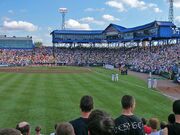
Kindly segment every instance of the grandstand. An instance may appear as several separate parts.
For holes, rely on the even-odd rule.
[[[126,28],[115,24],[111,24],[103,30],[55,30],[51,32],[52,38],[53,47],[60,46],[70,47],[72,48],[78,46],[82,47],[84,45],[90,47],[90,48],[79,49],[79,51],[76,49],[64,49],[66,48],[58,49],[59,48],[54,49],[57,64],[58,63],[64,63],[68,65],[96,65],[111,64],[117,67],[122,64],[128,65],[131,69],[135,71],[148,73],[151,72],[155,74],[161,75],[165,77],[170,79],[174,79],[178,72],[180,57],[179,47],[180,41],[180,29],[174,23],[165,21],[154,21],[144,25],[131,28]],[[62,55],[64,50],[69,59]],[[108,50],[101,47],[108,47]],[[109,47],[113,47],[111,49]]]
[[[57,65],[80,66],[101,66],[105,64],[110,64],[119,67],[119,65],[127,65],[130,69],[135,71],[149,73],[150,71],[154,74],[161,75],[167,78],[171,79],[178,78],[175,76],[179,74],[180,48],[180,29],[171,22],[165,22],[155,21],[145,25],[132,28],[127,28],[113,24],[111,24],[104,30],[92,30],[88,31],[82,30],[55,30],[51,33],[52,37],[53,47],[34,47],[32,41],[32,37],[12,37],[0,36],[0,65],[16,66],[37,65]],[[65,46],[55,47],[59,44],[64,44]],[[108,46],[104,46],[105,43]]]
[[[180,43],[180,29],[171,22],[161,21],[155,21],[150,23],[132,28],[126,28],[115,24],[111,24],[104,30],[96,30],[92,31],[82,30],[55,30],[51,32],[53,45],[60,44],[64,43],[73,45],[77,43],[81,44],[84,43],[96,45],[94,44],[99,43],[109,43],[107,44],[116,43],[119,47],[122,43],[125,47],[127,43],[131,42],[129,43],[135,42],[138,46],[141,42],[143,44],[148,41],[149,45],[149,46],[153,46],[153,42],[159,42],[157,43],[158,45],[165,44],[169,44],[173,39],[173,43],[177,43],[176,44]]]
[[[0,49],[33,49],[34,45],[33,44],[32,37],[26,36],[28,37],[18,37],[14,36],[12,37],[8,37],[5,35],[0,35]]]

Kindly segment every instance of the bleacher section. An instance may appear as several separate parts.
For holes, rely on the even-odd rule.
[[[28,36],[26,37],[18,37],[14,36],[12,37],[8,37],[5,35],[0,35],[0,49],[33,49],[34,47],[32,39],[33,38]]]

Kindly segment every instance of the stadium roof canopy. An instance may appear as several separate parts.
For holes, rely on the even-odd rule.
[[[151,40],[167,39],[176,38],[180,38],[180,28],[176,27],[176,25],[171,22],[165,21],[153,21],[153,22],[143,25],[135,27],[130,28],[126,28],[119,25],[113,24],[108,25],[105,30],[55,30],[51,32],[52,38],[52,42],[55,43],[93,43],[100,42],[98,43],[105,42],[111,43],[116,42],[130,42],[134,41]]]
[[[119,25],[114,24],[110,24],[103,32],[105,32],[109,27],[113,27],[114,28],[118,31],[121,32],[126,29],[128,29]]]
[[[118,31],[121,32],[130,32],[135,31],[142,30],[153,27],[156,25],[159,26],[163,26],[176,27],[176,25],[171,22],[165,21],[153,21],[153,22],[143,25],[131,28],[126,28],[116,24],[111,24],[107,27],[106,28],[105,30],[55,30],[52,32],[51,33],[51,34],[55,33],[60,34],[102,34],[102,32],[105,32],[109,27],[113,27],[114,28]]]
[[[84,34],[82,35],[87,34],[89,35],[94,34],[102,34],[103,30],[53,30],[55,31],[51,32],[51,34],[55,33],[60,34]]]
[[[175,26],[172,22],[160,21],[155,21],[144,25],[131,28],[124,29],[122,32],[129,32],[141,30],[147,29],[155,26],[162,26],[175,27]]]

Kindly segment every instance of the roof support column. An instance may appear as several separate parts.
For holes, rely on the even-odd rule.
[[[179,39],[177,37],[176,42],[177,45],[179,43]]]
[[[118,42],[118,49],[120,46],[120,42]]]
[[[53,43],[53,56],[55,60],[55,43]]]
[[[152,51],[152,38],[149,38],[149,42],[150,52]]]
[[[138,53],[140,50],[140,41],[137,41],[137,43]]]

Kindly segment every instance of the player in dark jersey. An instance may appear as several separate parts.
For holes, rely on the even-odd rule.
[[[135,100],[132,96],[128,95],[124,95],[126,96],[123,96],[121,100],[122,110],[122,115],[121,115],[117,118],[115,119],[115,123],[114,134],[117,135],[144,135],[144,130],[142,121],[136,116],[133,113],[133,112],[135,108]]]
[[[168,124],[166,129],[165,127],[163,130],[163,135],[180,135],[180,99],[175,101],[174,100],[173,107],[173,111],[175,115],[175,123],[171,124]]]
[[[76,135],[88,135],[88,128],[87,126],[88,122],[88,118],[90,114],[92,109],[93,109],[93,98],[91,96],[85,95],[87,96],[83,96],[81,99],[80,104],[81,113],[81,117],[78,118],[72,121],[69,122],[72,124]]]

